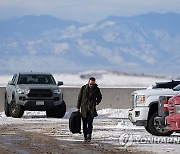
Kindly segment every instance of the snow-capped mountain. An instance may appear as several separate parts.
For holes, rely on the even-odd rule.
[[[150,13],[142,15],[130,17],[119,17],[111,16],[103,20],[96,23],[87,24],[83,24],[73,21],[67,21],[46,15],[42,16],[27,16],[9,19],[9,20],[0,22],[0,51],[1,55],[0,68],[0,73],[6,73],[20,71],[45,71],[57,73],[66,72],[74,72],[83,71],[91,69],[105,69],[129,72],[171,74],[179,75],[178,71],[180,62],[180,57],[179,53],[180,49],[180,15],[171,13],[163,14]]]

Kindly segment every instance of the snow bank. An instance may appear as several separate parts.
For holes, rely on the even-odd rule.
[[[97,111],[99,116],[98,115],[97,119],[101,119],[102,117],[105,118],[128,118],[128,110],[130,109],[114,109],[108,108],[106,109],[102,109]],[[23,118],[30,117],[34,118],[35,117],[46,117],[46,112],[44,111],[25,111],[23,117]],[[73,108],[69,109],[66,113],[64,117],[64,119],[69,119],[70,116],[72,112],[77,110],[76,108]],[[0,118],[5,117],[6,117],[5,113],[4,112],[0,112]]]
[[[97,111],[98,113],[98,117],[95,118],[97,119],[121,119],[128,118],[128,109],[114,109],[108,108],[106,109],[99,110]],[[23,116],[22,119],[33,118],[46,118],[46,112],[44,111],[25,111]],[[15,119],[17,118],[8,117],[7,118],[4,112],[0,112],[0,123],[4,120],[11,119]],[[68,110],[65,115],[63,119],[69,119],[72,112],[77,110],[76,108],[72,108]]]
[[[96,118],[103,118],[101,117],[108,118],[128,118],[128,110],[130,109],[114,109],[109,108],[100,110],[97,111],[99,116]]]

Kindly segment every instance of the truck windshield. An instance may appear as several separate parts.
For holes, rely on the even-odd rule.
[[[27,74],[21,74],[18,79],[18,83],[16,84],[56,84],[55,80],[54,79],[51,75],[43,75],[39,74],[41,75],[35,74],[31,75]]]

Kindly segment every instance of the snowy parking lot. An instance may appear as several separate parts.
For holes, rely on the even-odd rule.
[[[144,127],[139,127],[135,126],[127,119],[127,115],[128,109],[103,109],[98,111],[99,116],[94,119],[94,129],[93,133],[92,142],[87,145],[84,144],[82,134],[72,134],[69,130],[69,119],[71,112],[75,110],[74,108],[68,111],[63,119],[47,118],[45,112],[34,112],[26,111],[22,118],[18,118],[6,117],[3,112],[0,115],[0,126],[1,130],[0,145],[0,149],[6,149],[4,153],[11,153],[11,152],[24,154],[33,153],[70,153],[68,152],[75,153],[142,153],[179,153],[180,134],[175,133],[168,137],[161,137],[153,136],[145,131]],[[41,140],[45,144],[47,140],[47,144],[55,142],[50,140],[51,139],[46,140],[44,139],[48,136],[52,137],[58,141],[57,143],[61,143],[64,147],[60,149],[55,147],[54,148],[46,146],[46,148],[42,148],[40,143],[39,144],[35,142],[36,137],[40,135],[46,135]],[[24,145],[28,140],[28,134],[35,134],[33,138],[29,141],[34,141],[35,143],[28,148]],[[13,139],[13,135],[17,135],[18,130],[20,132],[27,133],[26,135]],[[18,144],[22,146],[18,149]],[[34,148],[34,144],[36,144],[36,148]],[[8,151],[10,147],[12,151]]]

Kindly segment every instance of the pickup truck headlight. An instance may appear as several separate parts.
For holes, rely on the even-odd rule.
[[[56,89],[52,91],[56,94],[61,94],[61,90],[60,89]]]
[[[138,104],[136,105],[141,104],[145,102],[145,95],[137,95],[136,98],[136,102]]]
[[[176,109],[176,113],[179,113],[180,115],[180,105],[175,105]]]
[[[18,94],[27,94],[25,95],[29,94],[30,90],[28,89],[23,89],[17,88],[17,90],[16,90]]]

